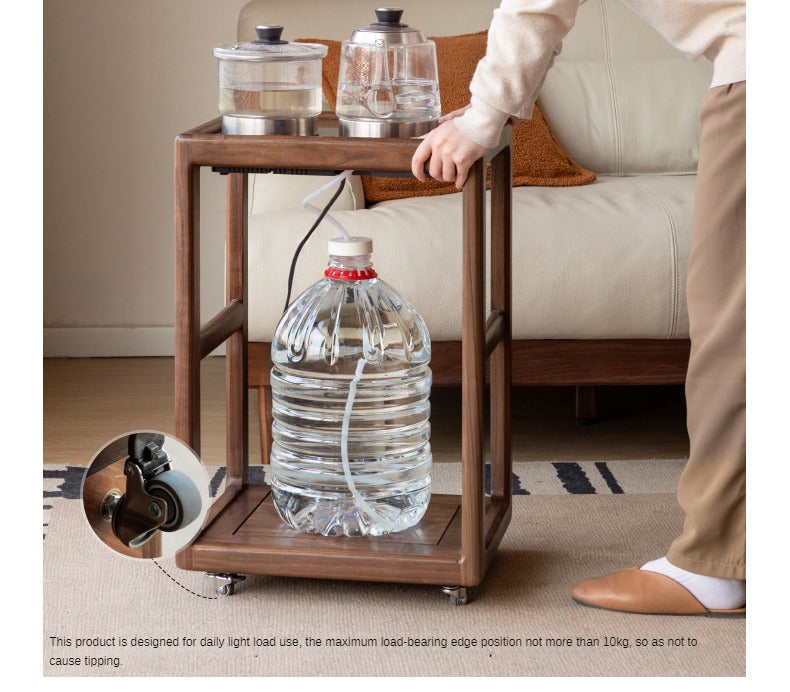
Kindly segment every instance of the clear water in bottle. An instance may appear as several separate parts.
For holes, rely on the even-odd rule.
[[[372,242],[366,238],[330,240],[330,262],[323,278],[292,302],[278,326],[272,345],[273,446],[271,456],[272,493],[277,511],[287,524],[301,531],[325,535],[374,536],[406,530],[419,522],[429,504],[431,487],[430,410],[430,339],[424,321],[406,299],[375,275],[371,262]]]

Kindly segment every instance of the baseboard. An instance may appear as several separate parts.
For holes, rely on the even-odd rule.
[[[153,356],[174,356],[174,327],[142,327],[136,328],[114,327],[93,327],[59,328],[44,328],[43,352],[45,357],[130,357]],[[224,345],[218,348],[213,354],[218,355],[224,354]]]

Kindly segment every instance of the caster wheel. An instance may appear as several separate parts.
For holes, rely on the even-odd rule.
[[[216,591],[219,597],[234,595],[233,594],[235,591],[235,586],[234,582],[229,584],[225,584],[217,586]]]
[[[468,597],[466,589],[462,587],[442,587],[442,593],[447,594],[450,605],[455,606],[462,606],[468,604]]]
[[[216,587],[216,594],[221,597],[232,595],[235,591],[235,584],[245,580],[247,576],[234,573],[207,573],[207,576],[217,579],[219,582]]]
[[[147,490],[149,494],[162,499],[166,501],[168,506],[167,521],[159,527],[163,531],[172,532],[187,526],[199,516],[202,505],[199,489],[189,476],[179,471],[169,470],[161,473],[149,481],[147,485]]]

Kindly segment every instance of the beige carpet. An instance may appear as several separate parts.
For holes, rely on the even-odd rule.
[[[248,578],[231,597],[215,598],[211,581],[205,575],[177,570],[172,559],[155,562],[119,557],[98,541],[87,526],[79,501],[54,499],[44,549],[44,675],[262,676],[392,676],[741,676],[745,674],[745,620],[624,615],[577,606],[568,596],[573,581],[661,555],[680,526],[680,515],[671,492],[660,486],[639,494],[538,494],[515,496],[513,519],[497,557],[482,586],[472,591],[469,605],[451,608],[435,587],[256,577]],[[132,638],[177,638],[179,646],[132,646]],[[76,647],[77,638],[112,638],[103,645]],[[80,657],[82,666],[59,666],[54,659]],[[249,645],[230,648],[228,637],[249,638]],[[578,638],[598,640],[598,647],[580,647]],[[224,647],[207,646],[203,638],[224,640]],[[551,645],[548,638],[572,640],[570,645]],[[306,637],[322,640],[322,647],[307,646]],[[103,665],[85,666],[85,657],[102,660]],[[326,646],[326,638],[341,639],[340,646]],[[478,640],[468,648],[452,639]],[[482,648],[481,637],[501,640]],[[382,638],[397,640],[395,646],[382,646]],[[194,645],[185,647],[183,637],[194,637]],[[296,640],[296,646],[284,646],[286,639]]]

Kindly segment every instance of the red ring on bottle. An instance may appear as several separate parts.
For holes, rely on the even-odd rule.
[[[351,281],[366,280],[376,278],[377,274],[375,270],[371,268],[368,268],[360,270],[354,269],[343,269],[335,267],[328,267],[324,273],[326,277],[336,279]]]

